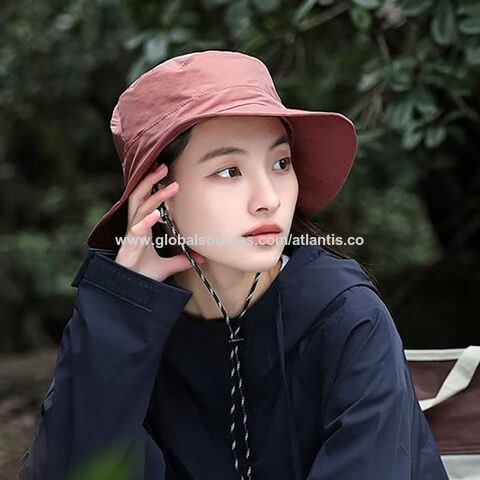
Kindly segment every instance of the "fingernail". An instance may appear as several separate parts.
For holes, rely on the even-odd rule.
[[[156,170],[157,172],[167,167],[166,166],[165,164],[161,164]]]

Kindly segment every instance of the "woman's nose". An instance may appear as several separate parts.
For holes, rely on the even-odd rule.
[[[274,185],[268,175],[262,175],[256,179],[252,187],[252,192],[250,202],[250,207],[251,213],[255,213],[260,209],[266,209],[269,211],[276,211],[280,205],[280,198]]]

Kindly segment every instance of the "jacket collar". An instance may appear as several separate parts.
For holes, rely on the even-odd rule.
[[[290,259],[258,301],[253,310],[249,308],[243,318],[247,339],[245,347],[247,358],[251,355],[255,359],[255,367],[251,374],[259,380],[278,362],[279,355],[258,355],[260,350],[276,349],[277,343],[272,341],[270,346],[256,342],[255,330],[270,321],[276,312],[281,320],[283,327],[283,355],[287,355],[302,338],[308,335],[309,330],[315,327],[322,318],[322,313],[331,302],[344,291],[355,286],[362,285],[372,289],[379,295],[379,292],[355,259],[344,259],[333,254],[321,246],[311,245],[294,246]],[[118,249],[108,249],[88,248],[84,261],[71,284],[76,287],[81,279],[90,259],[96,252],[113,259],[117,256]]]

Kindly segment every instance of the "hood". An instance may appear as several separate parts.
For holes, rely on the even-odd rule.
[[[284,328],[284,344],[283,350],[286,355],[321,315],[322,311],[339,295],[346,290],[357,285],[367,286],[379,294],[377,289],[355,259],[346,259],[336,256],[321,246],[311,245],[305,245],[296,247],[289,261],[277,277],[279,284],[277,296],[278,310],[280,317],[291,318],[296,320],[285,322]]]
[[[276,299],[277,305],[275,317],[276,325],[279,366],[282,377],[282,385],[288,412],[286,420],[288,424],[290,448],[295,475],[295,480],[301,480],[305,478],[301,463],[301,457],[286,373],[285,362],[285,357],[288,353],[308,332],[311,327],[321,320],[322,313],[333,300],[346,290],[354,286],[361,285],[369,287],[379,295],[378,291],[356,260],[338,257],[322,247],[307,245],[296,248],[287,264],[277,277],[279,281],[279,288]],[[284,318],[292,319],[285,323]]]

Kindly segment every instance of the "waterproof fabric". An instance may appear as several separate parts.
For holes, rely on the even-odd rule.
[[[290,258],[266,291],[247,311],[242,320],[245,342],[238,348],[242,359],[244,390],[248,405],[249,440],[254,479],[297,480],[448,480],[431,432],[415,395],[401,340],[391,316],[372,283],[355,260],[339,258],[317,245],[294,247]],[[90,250],[72,285],[79,287],[72,317],[64,330],[54,378],[45,398],[36,435],[22,461],[20,480],[63,479],[68,471],[114,443],[125,455],[135,452],[139,460],[133,480],[239,479],[232,460],[230,430],[230,388],[227,335],[221,319],[204,322],[181,312],[193,293],[168,282],[158,282],[115,263],[112,253]]]
[[[315,215],[335,198],[341,189],[352,167],[357,147],[357,136],[353,123],[341,113],[287,108],[282,102],[267,66],[257,58],[240,52],[217,50],[197,51],[168,59],[144,73],[131,84],[120,96],[112,114],[110,126],[116,150],[122,166],[125,188],[120,199],[107,211],[91,231],[87,241],[89,247],[107,249],[116,248],[115,237],[125,236],[128,217],[127,200],[132,192],[151,168],[160,152],[175,138],[189,127],[213,117],[244,116],[281,117],[288,122],[292,130],[291,150],[299,187],[297,206],[299,212],[308,217]]]

